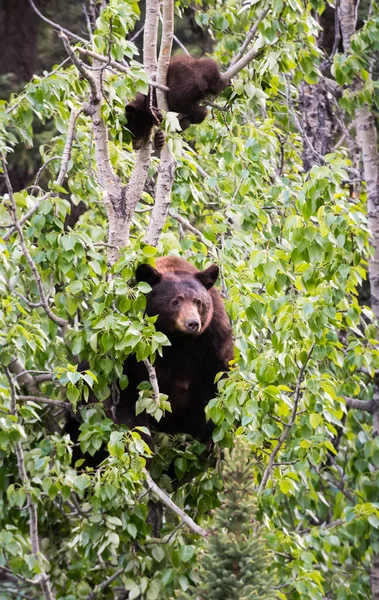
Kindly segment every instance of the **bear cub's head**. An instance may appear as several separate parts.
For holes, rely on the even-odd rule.
[[[146,263],[137,267],[136,278],[138,282],[146,282],[152,287],[152,291],[147,294],[147,304],[146,311],[149,316],[159,315],[156,324],[157,329],[167,334],[197,336],[201,335],[209,325],[213,314],[213,307],[212,296],[209,292],[217,280],[219,273],[219,267],[214,264],[205,270],[193,273],[179,272],[161,272]]]

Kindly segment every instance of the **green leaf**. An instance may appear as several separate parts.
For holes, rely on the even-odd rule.
[[[186,545],[182,545],[179,550],[179,556],[182,562],[188,562],[193,556],[195,552],[195,548],[194,546]]]
[[[313,429],[317,429],[318,426],[323,423],[323,416],[317,413],[312,413],[309,418],[310,420],[311,425]]]

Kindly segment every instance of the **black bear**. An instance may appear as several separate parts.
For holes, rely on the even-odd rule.
[[[209,95],[219,95],[231,82],[223,80],[217,64],[213,59],[207,58],[198,59],[185,56],[180,56],[171,60],[169,66],[167,74],[167,85],[169,89],[166,96],[169,110],[180,114],[180,123],[182,130],[188,129],[189,125],[203,122],[207,115],[207,108],[198,104]],[[161,112],[156,109],[157,104],[155,88],[147,97],[139,92],[134,100],[126,105],[125,112],[127,119],[127,126],[133,137],[133,148],[138,149],[149,140],[153,126],[159,125],[162,118]],[[155,146],[158,150],[163,145],[164,137],[161,132],[157,132],[155,139]],[[150,104],[155,108],[152,113]]]
[[[211,425],[206,423],[204,410],[207,403],[216,395],[217,387],[214,381],[216,374],[229,369],[229,362],[233,357],[233,342],[231,326],[220,293],[213,287],[218,277],[219,269],[217,265],[212,265],[203,271],[199,271],[183,259],[172,256],[157,258],[156,269],[147,264],[140,265],[135,273],[138,282],[144,281],[150,284],[152,291],[148,294],[146,311],[149,316],[159,315],[155,327],[169,338],[171,345],[163,347],[163,357],[156,357],[155,366],[160,392],[168,395],[172,409],[172,413],[167,412],[159,423],[149,423],[146,413],[135,418],[135,403],[138,397],[137,385],[149,379],[144,363],[138,363],[133,355],[124,364],[124,373],[128,376],[129,385],[121,394],[119,402],[116,407],[116,421],[132,427],[139,424],[152,425],[158,430],[173,434],[180,432],[189,434],[203,440],[210,434]]]

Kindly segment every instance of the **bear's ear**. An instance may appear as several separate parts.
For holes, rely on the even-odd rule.
[[[136,276],[137,282],[146,282],[152,287],[161,280],[162,276],[156,269],[148,264],[142,264],[138,266],[136,272]]]
[[[206,289],[212,288],[216,282],[219,275],[219,268],[215,263],[205,270],[198,273],[195,276]]]

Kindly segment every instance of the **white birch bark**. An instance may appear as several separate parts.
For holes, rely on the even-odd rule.
[[[155,202],[149,224],[146,240],[148,244],[156,246],[158,242],[167,217],[171,199],[171,194],[175,171],[175,161],[167,144],[165,143],[162,149],[158,176],[157,181]],[[174,4],[173,0],[163,0],[163,20],[162,39],[159,57],[157,73],[157,80],[159,84],[166,85],[167,72],[171,56],[174,28]],[[163,110],[168,110],[165,94],[157,89],[158,109]]]
[[[366,183],[369,226],[371,237],[371,241],[374,251],[373,255],[369,262],[369,268],[371,303],[371,307],[377,318],[379,318],[379,188],[379,158],[377,146],[377,134],[370,106],[366,104],[356,110],[356,122],[357,140],[361,150],[364,176]],[[340,21],[344,50],[347,54],[351,49],[351,38],[355,31],[355,6],[353,0],[341,0],[340,11]],[[377,375],[374,379],[374,388],[372,405],[373,423],[373,437],[379,436],[379,379]],[[371,569],[371,584],[372,600],[379,600],[379,555],[374,552]],[[358,79],[353,86],[356,92],[363,86]]]

